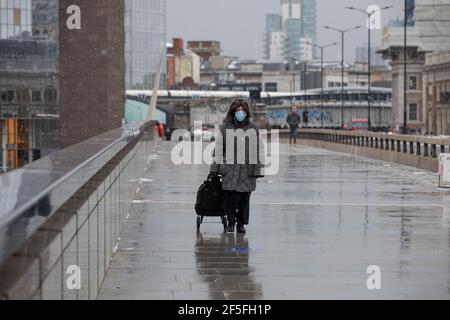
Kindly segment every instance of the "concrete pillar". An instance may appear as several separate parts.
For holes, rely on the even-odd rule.
[[[60,146],[63,148],[122,126],[125,98],[124,92],[125,86],[124,67],[124,1],[98,0],[94,1],[76,0],[59,0],[59,71],[60,93]],[[81,29],[68,29],[66,21],[69,17],[66,10],[73,5],[79,6],[81,14]]]

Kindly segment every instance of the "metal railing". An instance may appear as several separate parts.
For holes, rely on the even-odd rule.
[[[0,298],[9,299],[95,299],[97,295],[111,258],[118,242],[119,236],[149,157],[156,143],[157,136],[154,131],[154,122],[136,122],[85,141],[81,143],[59,151],[28,166],[11,172],[0,177]]]
[[[432,166],[435,172],[437,168],[439,153],[450,153],[450,139],[444,138],[423,136],[390,134],[359,131],[319,130],[321,129],[302,129],[299,134],[302,139],[313,140],[350,146],[379,151],[387,152],[393,155],[408,156],[409,158],[414,157],[424,159]],[[428,164],[427,168],[431,167]]]
[[[380,133],[364,132],[341,131],[333,130],[323,130],[303,129],[300,133],[301,137],[308,139],[320,140],[325,141],[350,145],[362,147],[366,147],[389,151],[393,151],[408,154],[419,156],[428,157],[436,159],[440,153],[447,153],[450,149],[450,139],[409,135],[401,135]]]

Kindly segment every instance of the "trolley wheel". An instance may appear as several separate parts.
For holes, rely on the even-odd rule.
[[[197,216],[197,223],[196,221],[197,226],[197,230],[200,230],[200,227],[202,223],[202,218],[201,216]]]

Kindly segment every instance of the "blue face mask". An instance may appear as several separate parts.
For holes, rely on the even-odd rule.
[[[242,123],[247,117],[247,113],[244,111],[239,111],[235,113],[235,117],[238,122]]]

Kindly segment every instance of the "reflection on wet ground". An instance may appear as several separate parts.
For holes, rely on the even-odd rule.
[[[252,199],[251,219],[246,236],[222,233],[222,227],[218,218],[206,218],[200,233],[196,233],[194,205],[197,188],[207,175],[208,166],[174,166],[170,160],[171,143],[160,146],[145,175],[119,246],[101,290],[100,299],[411,299],[450,299],[450,215],[447,211],[449,193],[437,190],[435,174],[395,164],[300,146],[292,147],[283,144],[280,149],[280,170],[279,175],[263,179]],[[369,290],[366,283],[369,276],[366,271],[372,264],[381,268],[381,290]]]

